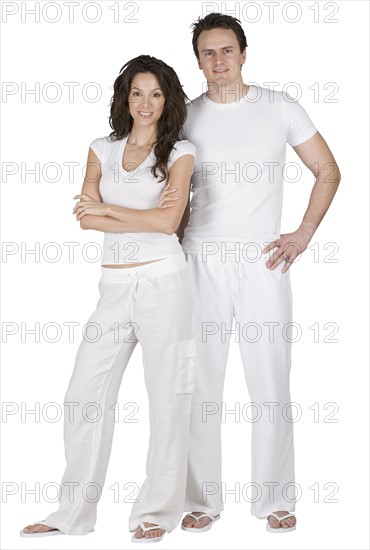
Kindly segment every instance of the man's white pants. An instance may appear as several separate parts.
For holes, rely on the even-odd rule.
[[[204,263],[201,255],[185,253],[192,277],[195,308],[195,333],[197,357],[196,379],[192,402],[187,487],[185,511],[197,511],[217,515],[224,509],[222,495],[221,416],[224,381],[233,321],[235,317],[234,337],[238,339],[247,387],[254,412],[252,426],[251,456],[252,460],[251,483],[251,513],[259,518],[265,518],[273,511],[295,510],[293,428],[290,403],[289,379],[291,363],[292,320],[292,298],[289,272],[281,273],[284,262],[274,270],[269,270],[265,265],[270,253],[262,254],[263,244],[257,246],[261,253],[248,251],[249,259],[244,259],[241,253],[207,256]],[[235,440],[235,453],[240,448]],[[233,243],[227,248],[232,249]]]
[[[122,377],[137,342],[142,346],[145,382],[149,398],[150,424],[150,438],[146,466],[146,480],[142,485],[129,520],[129,530],[134,531],[141,521],[158,524],[170,533],[180,521],[184,509],[191,400],[195,375],[195,350],[191,280],[184,254],[146,265],[123,269],[102,268],[102,276],[99,282],[100,299],[85,328],[84,337],[77,351],[75,365],[65,397],[65,408],[64,431],[66,467],[61,484],[61,494],[58,510],[47,517],[42,523],[59,529],[65,533],[73,535],[85,535],[94,530],[97,513],[97,505],[104,483],[111,450],[114,427],[115,405]],[[135,453],[131,442],[123,452]]]

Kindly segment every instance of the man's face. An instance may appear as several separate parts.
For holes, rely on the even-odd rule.
[[[246,50],[241,53],[238,41],[234,31],[230,29],[217,28],[207,31],[202,31],[199,36],[198,41],[198,48],[199,58],[198,62],[199,68],[203,70],[205,76],[208,83],[225,84],[231,84],[242,80],[240,66],[245,63],[246,55]]]

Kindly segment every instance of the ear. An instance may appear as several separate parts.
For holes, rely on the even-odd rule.
[[[245,47],[241,55],[241,64],[244,64],[246,60],[246,49]]]
[[[198,57],[197,59],[198,67],[201,71],[202,69],[201,63]]]

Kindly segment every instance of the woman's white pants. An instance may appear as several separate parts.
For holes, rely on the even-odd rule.
[[[224,381],[230,341],[230,337],[237,338],[251,404],[250,414],[255,419],[252,423],[251,460],[251,483],[248,501],[251,500],[251,514],[264,519],[273,511],[294,511],[294,466],[293,427],[290,403],[289,379],[291,363],[291,345],[293,332],[292,317],[292,299],[289,271],[282,274],[283,262],[274,270],[268,270],[265,264],[270,254],[261,254],[260,259],[255,261],[259,253],[249,253],[250,259],[233,252],[226,254],[217,253],[202,259],[202,255],[185,253],[192,277],[195,308],[195,329],[197,360],[196,381],[193,394],[191,418],[187,488],[185,511],[197,511],[217,515],[224,509],[224,498],[222,494],[221,423]],[[235,441],[235,454],[239,448],[238,441]],[[235,327],[232,333],[233,317],[235,318]],[[228,250],[233,250],[231,242]]]
[[[97,504],[104,484],[113,438],[115,405],[122,377],[135,346],[139,342],[142,348],[145,382],[149,398],[150,426],[150,438],[146,466],[146,478],[140,489],[129,520],[129,530],[133,532],[142,521],[158,524],[168,532],[175,528],[184,512],[191,399],[195,374],[195,350],[191,280],[185,256],[182,254],[141,266],[119,269],[101,267],[102,274],[99,284],[100,298],[94,311],[84,329],[84,336],[76,354],[75,365],[65,397],[64,435],[66,467],[61,483],[61,493],[58,510],[48,516],[42,523],[59,529],[69,535],[84,535],[94,530],[97,514]]]

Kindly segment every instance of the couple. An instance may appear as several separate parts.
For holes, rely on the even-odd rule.
[[[31,537],[58,534],[86,535],[95,529],[97,505],[105,480],[114,430],[114,408],[123,373],[138,341],[142,347],[145,382],[149,397],[150,436],[145,479],[128,522],[133,542],[156,542],[175,529],[185,511],[181,526],[186,532],[208,531],[223,509],[221,463],[221,415],[223,388],[233,317],[242,331],[238,340],[250,399],[259,408],[260,418],[252,424],[252,481],[255,492],[250,513],[266,521],[269,532],[287,532],[295,529],[293,427],[281,413],[290,402],[289,386],[291,339],[283,329],[291,323],[292,302],[289,269],[296,257],[304,251],[327,210],[339,184],[340,175],[332,153],[300,104],[282,93],[243,83],[241,70],[246,58],[246,37],[238,19],[213,12],[193,24],[193,49],[207,82],[207,91],[189,103],[174,70],[160,60],[144,54],[125,64],[115,82],[110,115],[111,134],[90,143],[85,181],[73,211],[82,228],[105,232],[98,303],[86,326],[64,402],[73,403],[73,419],[65,418],[64,432],[66,463],[58,511],[20,531],[21,536]],[[286,141],[317,177],[302,221],[296,232],[279,235]],[[86,403],[98,406],[99,418],[89,417]],[[190,214],[190,181],[193,193]],[[90,322],[96,327],[89,336]]]

